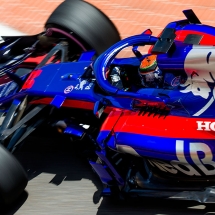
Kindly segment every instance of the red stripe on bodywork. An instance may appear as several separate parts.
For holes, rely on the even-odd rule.
[[[63,102],[62,107],[64,107],[77,108],[89,110],[93,110],[94,108],[94,104],[93,102],[83,101],[77,100],[67,99]],[[50,104],[53,99],[54,98],[40,98],[42,99],[35,100],[29,103],[34,104]],[[113,108],[111,107],[106,107],[104,111],[106,113],[110,113]]]
[[[35,70],[33,71],[32,71],[22,87],[22,90],[29,89],[33,86],[35,82],[35,78],[39,76],[41,74],[42,70]]]
[[[120,117],[122,115],[123,111],[119,109],[114,109],[114,111],[111,111],[109,115],[104,122],[100,130],[103,131],[101,130],[106,130],[111,131],[114,127],[114,126]]]
[[[27,63],[34,63],[38,65],[46,56],[45,54],[44,56],[32,57],[27,58],[24,62]]]
[[[71,100],[65,100],[63,104],[62,103],[62,107],[67,107],[78,108],[82,109],[93,110],[94,106],[94,103],[85,101]]]
[[[138,114],[138,112],[126,111],[120,112],[122,111],[113,111],[108,117],[102,127],[101,131],[113,130],[113,121],[117,121],[116,120],[120,113],[121,115],[116,124],[114,127],[114,132],[122,132],[129,133],[146,135],[151,136],[156,136],[174,138],[192,138],[215,139],[215,131],[197,130],[198,126],[197,125],[197,121],[201,121],[205,122],[206,121],[215,122],[215,119],[194,118],[190,118],[175,116],[164,116],[151,114],[149,117],[147,112],[144,116]]]
[[[180,41],[184,41],[187,35],[192,34],[203,35],[203,37],[200,42],[200,45],[215,45],[215,36],[202,32],[195,31],[191,30],[179,30],[177,31],[176,32],[176,36],[175,40]]]
[[[93,110],[94,106],[94,103],[92,102],[82,101],[76,100],[72,100],[68,99],[63,102],[62,107],[81,108],[79,109]],[[35,100],[29,103],[34,104],[50,104],[53,99],[54,98],[40,98],[42,99]]]

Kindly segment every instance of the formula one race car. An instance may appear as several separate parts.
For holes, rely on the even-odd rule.
[[[47,63],[55,54],[56,45],[48,54],[46,60],[39,63],[34,70],[20,77],[10,73],[11,83],[17,84],[15,88],[9,88],[1,93],[0,100],[3,110],[8,110],[1,128],[1,142],[11,152],[18,148],[26,137],[40,125],[51,125],[58,131],[74,138],[82,139],[87,138],[89,145],[93,145],[93,155],[90,155],[90,164],[98,175],[104,185],[103,195],[122,198],[129,196],[178,196],[205,202],[214,192],[215,179],[214,140],[215,123],[213,119],[215,77],[214,72],[214,48],[215,28],[201,23],[192,10],[184,10],[186,19],[169,23],[158,37],[152,36],[151,30],[147,30],[141,34],[130,37],[116,43],[94,60],[95,51],[85,51],[71,62]],[[119,53],[130,46],[135,57],[125,58],[117,57]],[[149,52],[145,54],[140,53],[140,46],[149,46]],[[67,53],[62,51],[62,56]]]

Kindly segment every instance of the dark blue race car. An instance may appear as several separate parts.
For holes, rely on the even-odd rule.
[[[28,135],[38,127],[52,125],[57,131],[81,140],[86,138],[93,147],[90,164],[98,175],[105,187],[102,194],[120,198],[125,198],[129,196],[173,196],[182,197],[199,201],[206,201],[208,197],[214,193],[215,174],[214,147],[214,133],[215,129],[214,112],[214,97],[215,77],[214,64],[215,60],[214,49],[215,28],[201,23],[192,10],[184,10],[186,19],[169,23],[158,37],[152,36],[151,30],[146,30],[141,34],[127,38],[116,43],[97,57],[97,51],[90,48],[77,54],[72,59],[68,50],[69,43],[63,39],[53,46],[42,61],[38,62],[33,71],[25,67],[23,63],[32,62],[33,55],[29,55],[14,71],[5,71],[12,81],[2,85],[1,97],[2,111],[7,113],[1,126],[1,142],[8,150],[13,152]],[[119,54],[125,49],[130,47],[134,57],[120,58]],[[139,49],[143,46],[148,47],[148,52],[143,55]],[[65,61],[69,55],[70,62]]]

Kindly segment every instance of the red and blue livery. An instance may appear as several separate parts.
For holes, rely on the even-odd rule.
[[[80,139],[89,141],[89,146],[93,145],[93,153],[89,162],[105,186],[102,195],[108,195],[123,198],[130,196],[162,196],[166,197],[174,195],[199,201],[207,201],[206,196],[212,195],[214,191],[215,179],[215,121],[214,113],[215,105],[215,28],[201,23],[192,10],[184,10],[186,19],[173,22],[168,24],[158,37],[152,35],[151,30],[146,30],[141,34],[127,38],[116,43],[101,54],[96,56],[96,51],[90,49],[82,52],[70,61],[62,60],[67,58],[67,44],[62,41],[50,50],[44,60],[28,73],[20,76],[9,74],[12,81],[2,85],[0,100],[2,107],[7,113],[1,129],[1,142],[12,152],[17,149],[23,139],[31,133],[31,129],[23,130],[22,125],[30,126],[33,130],[41,125],[50,124],[60,132]],[[141,61],[152,55],[156,55],[156,69],[150,74],[151,79],[140,70]],[[126,48],[130,48],[134,57],[122,58],[117,56]],[[148,52],[143,54],[139,51],[142,46],[148,47]],[[62,50],[62,56],[56,56],[55,50]],[[46,63],[51,59],[52,63]],[[193,198],[193,192],[197,193]]]

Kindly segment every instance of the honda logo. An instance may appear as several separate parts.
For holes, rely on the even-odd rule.
[[[215,122],[207,121],[197,121],[197,130],[211,131],[215,131]]]

